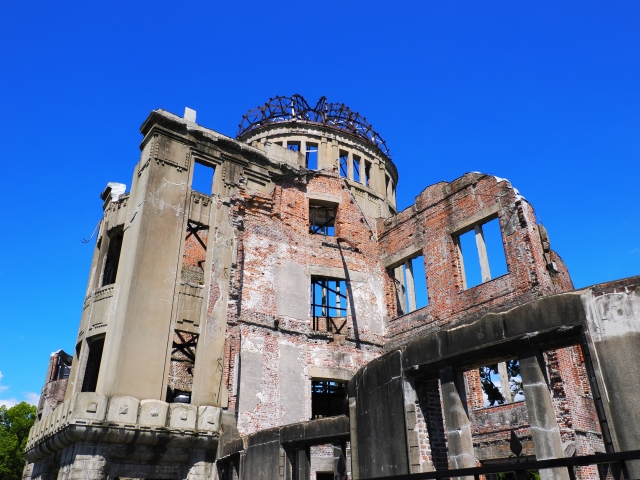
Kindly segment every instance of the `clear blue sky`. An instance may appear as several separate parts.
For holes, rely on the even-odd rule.
[[[2,234],[0,238],[0,288],[3,347],[0,351],[0,400],[32,398],[41,388],[50,352],[60,348],[73,352],[93,247],[79,242],[90,235],[101,215],[100,192],[109,180],[129,184],[139,153],[139,127],[152,109],[163,108],[181,115],[185,105],[197,110],[198,123],[234,137],[242,114],[273,96],[301,93],[313,104],[322,94],[362,113],[386,139],[400,172],[399,205],[406,208],[427,184],[454,179],[471,170],[507,177],[534,206],[578,287],[640,273],[639,177],[640,173],[640,1],[506,2],[451,1],[381,2],[266,2],[130,2],[33,2],[0,1],[0,105]]]

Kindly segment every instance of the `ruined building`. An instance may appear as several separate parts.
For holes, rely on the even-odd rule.
[[[527,201],[507,180],[475,172],[427,186],[403,212],[395,209],[399,173],[382,138],[361,115],[323,98],[314,108],[298,95],[275,98],[244,116],[235,140],[197,124],[195,112],[187,108],[183,118],[160,109],[152,112],[142,125],[141,155],[128,192],[123,184],[109,183],[102,194],[103,210],[73,355],[53,353],[35,424],[27,441],[25,479],[155,479],[286,480],[366,479],[395,475],[510,464],[516,451],[520,461],[538,461],[634,450],[640,446],[640,409],[630,399],[640,394],[639,365],[640,300],[636,291],[640,276],[574,291],[569,274]],[[560,468],[539,470],[542,478],[601,478],[597,465],[579,465],[569,472]],[[637,464],[629,461],[612,473],[639,478]]]

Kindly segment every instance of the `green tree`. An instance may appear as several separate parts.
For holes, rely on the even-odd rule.
[[[36,415],[36,407],[30,405],[25,402],[21,402],[13,407],[0,406],[0,479],[5,480],[21,480],[25,463],[25,459],[23,455],[29,432],[35,421]]]
[[[487,396],[490,407],[497,403],[500,405],[505,403],[505,399],[499,388],[493,383],[492,376],[498,376],[498,364],[480,367],[479,371],[483,390]],[[506,363],[512,397],[522,391],[522,382],[520,376],[520,368],[518,360],[516,359],[506,361]]]

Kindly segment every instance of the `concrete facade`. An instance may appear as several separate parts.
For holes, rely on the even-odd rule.
[[[195,111],[187,109],[183,118],[162,110],[153,111],[142,126],[141,156],[128,193],[123,185],[110,183],[102,194],[104,214],[97,238],[73,359],[64,352],[53,354],[36,422],[27,445],[25,479],[81,478],[102,479],[278,479],[367,478],[504,462],[509,456],[509,437],[514,430],[522,442],[524,455],[541,459],[635,448],[640,442],[619,428],[628,417],[640,426],[637,410],[610,393],[626,385],[625,397],[640,390],[640,385],[622,381],[634,372],[592,357],[591,351],[610,359],[636,358],[640,315],[632,281],[623,282],[611,293],[601,287],[574,293],[570,276],[530,205],[507,180],[475,172],[427,187],[410,207],[398,213],[394,202],[399,173],[375,131],[348,130],[328,114],[319,117],[299,114],[273,121],[255,122],[234,140],[197,124]],[[495,341],[509,346],[489,353],[484,347],[497,330],[479,328],[472,342],[464,335],[455,349],[446,336],[493,322],[493,315],[505,315],[526,335],[537,340],[547,318],[508,313],[564,294],[583,301],[553,328],[570,326],[571,335],[522,345],[505,334]],[[497,364],[503,392],[511,383],[505,362],[520,359],[521,397],[505,391],[505,404],[488,406],[479,368]],[[497,220],[508,273],[493,278],[483,227]],[[482,283],[471,287],[465,266],[473,255],[462,248],[461,237],[469,232],[475,236]],[[429,304],[418,309],[413,260],[424,262]],[[578,478],[597,478],[595,467],[577,469]],[[199,176],[203,171],[212,174],[204,184]],[[370,444],[380,447],[372,458]],[[71,367],[58,374],[61,363]]]

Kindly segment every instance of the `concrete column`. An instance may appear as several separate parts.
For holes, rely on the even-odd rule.
[[[466,392],[463,372],[455,370],[449,366],[440,371],[441,390],[450,463],[452,469],[467,468],[475,467],[476,463],[467,408]],[[472,480],[473,477],[459,477],[465,480]]]
[[[346,480],[347,476],[346,453],[345,449],[345,445],[341,442],[333,443],[334,461],[334,480]]]
[[[466,290],[467,289],[466,274],[465,275],[464,259],[462,253],[461,243],[460,240],[460,235],[453,238],[454,243],[457,253],[459,259],[462,288]]]
[[[353,154],[349,151],[347,157],[348,173],[348,177],[350,180],[354,180],[353,167]]]
[[[356,397],[349,397],[349,408],[350,430],[351,465],[351,474],[352,480],[360,480],[358,460],[358,446],[357,423],[357,413],[356,404],[357,400]]]
[[[480,263],[481,271],[482,282],[490,281],[491,276],[487,252],[482,227],[481,225],[477,225],[474,227],[476,243],[478,251]]]
[[[405,261],[406,282],[406,286],[408,297],[408,311],[410,312],[416,310],[416,297],[414,279],[412,263],[411,259]]]
[[[302,448],[297,451],[297,459],[296,466],[298,473],[297,480],[309,480],[311,471],[310,464],[310,451],[308,447]]]
[[[405,293],[405,285],[402,264],[394,269],[394,274],[396,291],[397,301],[400,310],[399,315],[407,314],[407,309]]]
[[[500,378],[500,382],[503,396],[506,402],[512,402],[513,400],[510,388],[510,380],[509,376],[506,362],[499,362],[498,365],[498,371]]]
[[[532,437],[537,461],[564,457],[561,438],[545,373],[542,355],[539,350],[531,349],[526,349],[519,352],[518,357],[520,365],[520,370]],[[540,474],[542,480],[569,480],[568,472],[564,467],[554,469],[541,469]]]

